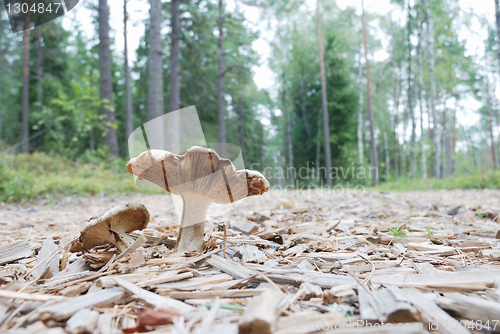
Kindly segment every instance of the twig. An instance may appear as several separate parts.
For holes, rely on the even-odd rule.
[[[372,268],[370,273],[368,277],[364,279],[363,283],[367,284],[368,283],[369,283],[375,272],[375,265],[372,261],[367,258],[366,258],[360,254],[356,254],[360,257],[371,264]]]
[[[248,267],[247,268],[249,269],[256,273],[256,274],[260,276],[278,291],[290,305],[290,306],[294,311],[295,312],[299,312],[299,310],[280,288],[270,279],[267,276],[260,272],[252,268]]]
[[[227,226],[225,222],[224,225],[224,229],[223,242],[223,246],[224,250],[223,251],[223,255],[224,259],[226,259],[226,255],[227,239]]]

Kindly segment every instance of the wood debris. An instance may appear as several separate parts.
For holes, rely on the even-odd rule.
[[[230,212],[210,218],[205,231],[205,250],[200,253],[174,253],[177,221],[173,206],[165,208],[165,196],[136,195],[108,202],[98,198],[72,200],[33,212],[17,209],[23,205],[0,205],[4,216],[10,223],[2,227],[4,236],[0,241],[0,333],[136,333],[150,331],[161,333],[315,333],[322,329],[324,333],[469,333],[481,330],[491,332],[500,331],[496,317],[500,314],[500,247],[496,212],[500,211],[498,191],[457,190],[445,192],[414,192],[394,194],[367,193],[362,195],[326,193],[315,195],[270,193],[246,200]],[[133,242],[121,252],[111,245],[105,245],[83,252],[69,253],[66,245],[75,238],[91,212],[96,216],[115,205],[132,202],[145,203],[151,214],[151,222],[142,233],[130,233]]]

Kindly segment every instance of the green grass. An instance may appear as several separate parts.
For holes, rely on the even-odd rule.
[[[381,191],[400,191],[423,190],[457,189],[500,189],[500,170],[495,171],[490,171],[478,172],[456,175],[442,179],[416,179],[402,178],[396,181],[386,182],[373,189]]]
[[[406,224],[400,226],[400,222],[398,221],[395,226],[389,229],[389,230],[393,236],[398,237],[402,237],[400,238],[406,237],[406,233],[404,231],[405,227],[406,229]]]
[[[32,199],[39,199],[43,198],[50,199],[70,195],[83,196],[100,194],[114,196],[130,194],[134,192],[157,193],[166,193],[161,191],[142,190],[135,185],[133,177],[126,170],[124,160],[114,164],[106,164],[94,165],[70,161],[59,156],[50,156],[45,153],[36,153],[28,154],[0,154],[0,201],[7,202],[25,202]]]

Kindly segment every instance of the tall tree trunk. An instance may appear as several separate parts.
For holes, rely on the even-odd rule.
[[[386,181],[389,177],[390,171],[390,163],[389,148],[387,136],[387,134],[384,130],[383,136],[384,134],[384,140],[385,158],[386,177]]]
[[[422,94],[423,84],[423,77],[422,54],[422,24],[420,14],[417,14],[417,23],[418,35],[417,54],[416,53],[417,60],[417,77],[418,75],[417,84],[418,100],[420,112],[420,136],[421,158],[421,165],[422,175],[423,179],[427,179],[426,142],[426,136],[425,136],[423,123],[424,121],[423,117],[424,113]]]
[[[217,98],[218,116],[218,133],[219,149],[219,153],[222,157],[226,157],[225,141],[226,143],[226,125],[225,118],[226,110],[225,112],[224,83],[224,75],[225,71],[224,64],[224,46],[223,23],[223,17],[224,11],[223,4],[223,0],[219,0],[219,11],[218,26],[219,30],[218,49],[218,94]]]
[[[307,116],[306,94],[305,87],[303,79],[303,72],[300,81],[300,85],[301,105],[301,114],[304,124],[305,129],[306,131],[308,147],[311,143],[311,131],[308,123]]]
[[[149,29],[148,82],[148,120],[152,120],[163,115],[164,111],[163,78],[163,43],[161,34],[162,20],[162,5],[161,0],[150,0],[150,25]],[[160,121],[151,122],[152,129],[148,138],[150,148],[165,149],[168,144],[165,140],[164,122]],[[169,146],[168,150],[172,150]]]
[[[104,143],[108,148],[111,155],[116,158],[118,157],[118,145],[116,132],[114,128],[115,118],[113,102],[112,72],[111,67],[111,57],[109,31],[109,9],[107,0],[99,0],[99,37],[100,41],[99,46],[100,59],[99,57],[100,71],[100,88],[101,110],[101,115],[103,115],[104,129],[105,130]]]
[[[493,117],[491,104],[491,100],[489,86],[489,82],[487,78],[486,80],[486,95],[487,99],[488,115],[488,119],[490,135],[491,143],[491,151],[492,163],[493,169],[497,169],[496,151],[495,144],[493,129]]]
[[[331,173],[331,150],[330,146],[329,123],[328,106],[325,68],[324,57],[321,17],[319,7],[320,9],[320,0],[317,0],[316,16],[317,22],[318,47],[319,51],[320,70],[321,80],[322,105],[323,123],[324,140],[325,150],[325,161],[326,173],[325,177],[327,181],[327,186],[332,190],[333,184],[330,173]]]
[[[496,20],[496,28],[497,40],[497,44],[500,46],[500,0],[495,0],[495,4]],[[498,56],[499,66],[500,64],[500,48],[499,46],[498,48]]]
[[[286,87],[283,93],[283,111],[285,116],[286,130],[287,154],[288,152],[288,167],[287,176],[289,175],[290,184],[294,189],[295,185],[293,154],[293,147],[292,138],[291,131],[292,133],[291,126],[291,112],[289,108],[288,109],[287,104]],[[284,81],[284,87],[286,84]]]
[[[416,138],[416,122],[414,112],[413,88],[412,75],[412,48],[411,37],[412,31],[411,22],[412,18],[411,13],[411,7],[410,0],[408,0],[407,6],[408,12],[407,34],[408,52],[408,100],[409,114],[411,119],[412,125],[409,159],[410,159],[412,177],[415,177],[416,171],[416,152],[415,148]]]
[[[30,21],[30,17],[29,13],[25,15],[24,26],[24,41],[23,64],[23,77],[22,100],[22,152],[28,153],[30,148],[29,137],[29,78],[30,70],[29,66],[30,58],[30,31],[29,27]]]
[[[322,109],[320,109],[318,113],[317,124],[317,131],[316,150],[315,163],[315,167],[318,172],[317,176],[319,180],[320,178],[319,172],[320,164],[320,160],[321,144],[321,140],[320,136],[321,132],[321,121]]]
[[[239,125],[239,129],[240,145],[243,159],[245,156],[245,142],[244,125],[243,104],[242,100],[241,81],[240,73],[238,71],[238,103]]]
[[[362,59],[362,31],[361,33],[359,47],[358,82],[358,89],[359,93],[358,104],[358,126],[357,130],[358,150],[360,166],[364,164],[363,139],[362,131],[363,125],[363,93],[362,76],[363,74],[361,57]]]
[[[175,111],[180,109],[180,48],[179,44],[180,38],[180,19],[179,6],[180,0],[171,0],[171,46],[170,65],[171,69],[170,78],[169,108],[169,112]],[[169,115],[168,132],[169,141],[173,151],[180,151],[180,115],[177,113],[173,113]]]
[[[375,135],[374,114],[371,87],[370,67],[368,59],[368,53],[367,38],[365,18],[364,7],[364,1],[362,0],[362,15],[363,37],[364,46],[365,62],[366,69],[367,89],[369,111],[370,121],[370,154],[372,170],[372,174],[374,185],[378,185],[378,165],[377,152],[375,142]]]
[[[263,170],[264,156],[264,131],[262,123],[259,122],[259,137],[260,135],[259,142],[259,161],[261,170]]]
[[[457,137],[456,118],[456,108],[454,108],[453,113],[453,125],[452,130],[453,128],[453,133],[451,147],[451,175],[453,175],[455,171],[455,154]]]
[[[441,177],[440,171],[441,142],[440,144],[441,133],[439,123],[439,118],[437,114],[435,103],[437,92],[435,79],[434,75],[435,61],[434,48],[433,43],[434,37],[433,24],[433,20],[431,16],[427,0],[423,0],[423,5],[425,9],[425,15],[427,27],[427,44],[429,63],[429,80],[430,84],[429,105],[429,113],[432,114],[434,126],[433,132],[434,152],[434,176],[437,178]]]
[[[1,100],[2,94],[2,72],[3,60],[4,56],[3,52],[0,52],[0,143],[3,139],[3,133],[2,112],[2,98]],[[0,16],[0,51],[2,48],[2,43],[3,23],[3,19],[1,13]]]
[[[128,55],[128,46],[127,23],[128,20],[127,3],[128,0],[124,0],[124,27],[123,31],[124,37],[124,63],[125,85],[125,104],[126,126],[126,133],[125,144],[129,143],[128,142],[128,136],[132,133],[133,129],[132,101],[130,74]]]
[[[42,84],[43,72],[43,68],[42,64],[43,60],[42,45],[42,38],[41,27],[39,27],[34,30],[36,30],[37,46],[37,95],[36,102],[41,105],[42,104],[43,96],[43,88]]]
[[[398,155],[398,148],[399,144],[396,130],[399,120],[398,114],[399,110],[398,109],[399,105],[398,102],[399,98],[398,95],[396,82],[397,80],[396,75],[395,68],[394,53],[395,47],[393,44],[393,55],[391,58],[392,87],[393,93],[393,106],[394,122],[393,133],[395,145],[394,148],[394,162],[395,178],[399,177],[399,168],[398,164],[399,160]]]

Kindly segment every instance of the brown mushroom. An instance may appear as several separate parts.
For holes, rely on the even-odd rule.
[[[214,150],[197,146],[193,146],[183,155],[178,155],[162,150],[149,150],[130,160],[126,166],[128,171],[139,178],[147,180],[159,186],[165,190],[182,198],[183,206],[179,234],[175,250],[179,252],[192,251],[201,251],[203,247],[203,239],[207,210],[212,203],[227,204],[235,202],[249,196],[260,195],[269,190],[269,184],[265,177],[257,171],[245,170],[237,171],[230,160],[221,158]]]
[[[87,222],[78,239],[71,244],[70,248],[70,252],[77,252],[90,249],[100,245],[113,244],[121,252],[128,248],[134,241],[127,233],[146,228],[150,219],[149,211],[141,204],[124,204],[112,208],[99,217],[93,217]]]

